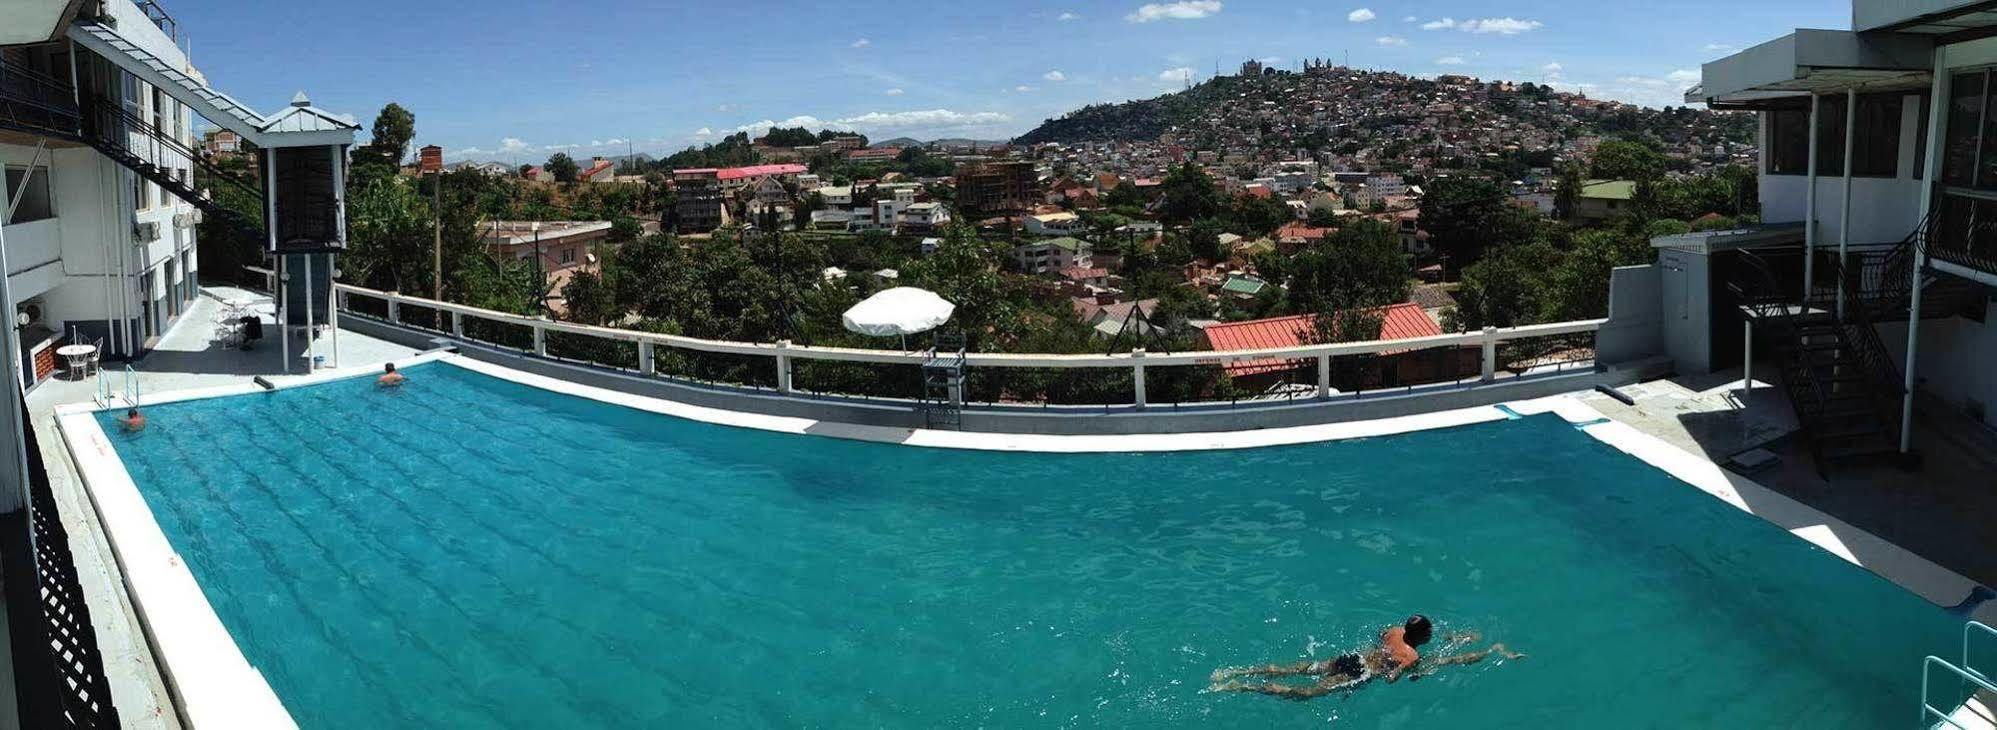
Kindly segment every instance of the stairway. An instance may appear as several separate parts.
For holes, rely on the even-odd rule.
[[[67,33],[70,38],[128,72],[139,76],[174,98],[188,105],[210,121],[254,141],[258,139],[267,118],[229,96],[211,88],[205,82],[162,60],[118,34],[114,29],[96,22],[79,22],[72,25]]]
[[[1785,291],[1762,253],[1744,251],[1740,253],[1744,265],[1730,286],[1746,316],[1753,320],[1757,340],[1767,343],[1779,366],[1784,387],[1821,472],[1829,463],[1886,455],[1897,451],[1902,387],[1899,372],[1872,325],[1871,310],[1863,301],[1867,291],[1853,272],[1838,265],[1836,256],[1819,254],[1816,281],[1801,298]]]

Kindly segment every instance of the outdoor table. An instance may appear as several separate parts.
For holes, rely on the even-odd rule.
[[[89,357],[97,352],[97,346],[89,344],[71,344],[57,348],[56,354],[64,358],[73,379],[81,380]]]

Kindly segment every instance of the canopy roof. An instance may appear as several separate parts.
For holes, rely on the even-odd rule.
[[[1799,29],[1795,32],[1703,65],[1701,84],[1686,92],[1687,103],[1705,103],[1715,108],[1750,108],[1770,106],[1812,93],[1923,88],[1931,83],[1934,41],[1933,37],[1903,33]]]

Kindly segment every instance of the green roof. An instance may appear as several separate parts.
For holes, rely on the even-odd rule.
[[[1615,200],[1632,200],[1637,183],[1635,181],[1621,180],[1591,180],[1583,183],[1580,192],[1580,197],[1585,198]]]
[[[1264,281],[1242,277],[1231,277],[1224,282],[1222,289],[1227,292],[1248,295],[1256,295],[1267,285]]]

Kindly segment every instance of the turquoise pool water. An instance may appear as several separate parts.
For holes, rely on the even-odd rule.
[[[408,387],[381,393],[367,379],[153,408],[146,433],[112,438],[157,517],[239,644],[306,728],[985,727],[1333,726],[1342,727],[1884,727],[1913,718],[1920,657],[1953,647],[1959,624],[1929,604],[1598,442],[1552,416],[1351,442],[1227,452],[1109,455],[1037,455],[933,450],[716,427],[555,395],[438,363],[411,368]],[[1449,630],[1476,630],[1529,655],[1306,703],[1202,691],[1214,667],[1336,655],[1417,610]]]

